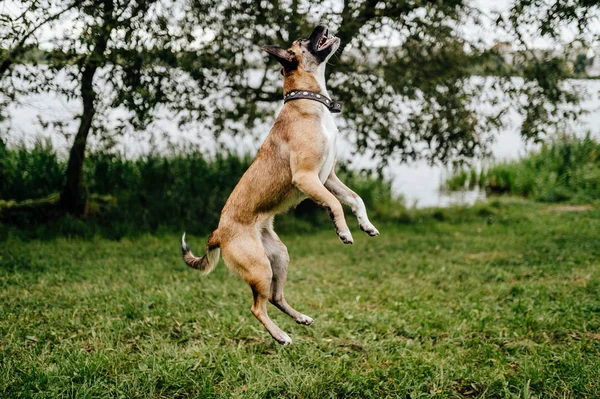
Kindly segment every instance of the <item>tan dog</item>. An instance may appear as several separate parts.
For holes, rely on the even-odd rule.
[[[227,266],[242,277],[251,287],[254,297],[251,311],[277,342],[284,345],[292,343],[291,338],[271,320],[266,312],[268,300],[300,324],[311,325],[313,319],[293,309],[285,300],[283,290],[287,278],[289,259],[288,251],[273,229],[274,216],[286,211],[308,197],[328,210],[340,239],[346,244],[353,244],[353,239],[346,223],[340,200],[349,205],[357,218],[361,229],[371,236],[380,234],[369,220],[362,199],[339,180],[334,171],[337,128],[327,104],[331,101],[325,85],[325,64],[339,46],[340,39],[328,36],[328,27],[319,24],[308,39],[296,40],[289,49],[270,46],[263,48],[283,65],[285,104],[254,161],[234,189],[222,211],[218,228],[209,236],[204,257],[195,257],[185,243],[185,233],[182,239],[182,252],[186,264],[207,274],[215,267],[221,252]],[[291,95],[311,94],[316,99],[298,99],[287,101]]]

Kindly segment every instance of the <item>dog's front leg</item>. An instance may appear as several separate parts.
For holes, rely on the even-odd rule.
[[[346,244],[353,244],[353,238],[346,223],[341,203],[338,200],[331,192],[327,190],[320,180],[317,172],[309,171],[299,171],[294,173],[292,181],[294,185],[312,199],[319,205],[327,209],[335,225],[337,236]]]
[[[351,207],[358,220],[360,228],[370,236],[375,236],[379,235],[379,232],[369,220],[364,202],[361,197],[339,180],[339,179],[333,170],[325,183],[325,187],[341,201]]]

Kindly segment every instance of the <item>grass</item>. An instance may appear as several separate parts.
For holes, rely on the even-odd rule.
[[[102,238],[78,239],[28,240],[12,233],[0,245],[0,397],[115,397],[140,398],[231,397],[372,398],[600,398],[600,209],[569,208],[523,202],[495,202],[472,213],[464,210],[436,212],[410,222],[379,225],[382,236],[371,240],[354,228],[355,246],[342,246],[331,228],[306,236],[283,236],[293,259],[286,291],[289,303],[317,320],[312,327],[299,326],[272,306],[269,314],[295,341],[289,348],[276,345],[250,313],[251,292],[247,286],[220,264],[212,275],[203,277],[183,264],[179,252],[179,235],[149,236],[111,241]],[[193,248],[202,249],[205,237],[188,237]],[[451,218],[442,215],[469,215]]]
[[[444,184],[444,188],[453,191],[460,191],[465,189],[482,188],[489,194],[508,194],[526,197],[542,202],[556,202],[585,203],[600,200],[600,142],[588,135],[582,138],[566,136],[559,137],[552,141],[543,145],[539,151],[532,152],[517,160],[504,161],[495,163],[479,171],[475,169],[458,169]]]

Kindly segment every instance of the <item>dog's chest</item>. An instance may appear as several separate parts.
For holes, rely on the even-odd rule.
[[[324,107],[321,119],[321,129],[325,139],[325,145],[322,162],[319,174],[320,179],[322,183],[325,183],[334,166],[336,155],[336,141],[338,130],[333,117],[329,111]]]

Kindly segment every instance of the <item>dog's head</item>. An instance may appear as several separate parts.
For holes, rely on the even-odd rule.
[[[290,48],[286,49],[276,46],[266,46],[261,48],[274,57],[283,67],[282,73],[286,77],[298,72],[304,72],[314,75],[318,73],[319,67],[323,70],[326,62],[335,52],[339,47],[340,43],[340,39],[334,36],[328,36],[329,30],[327,26],[323,24],[319,24],[314,29],[309,38],[296,40]]]

